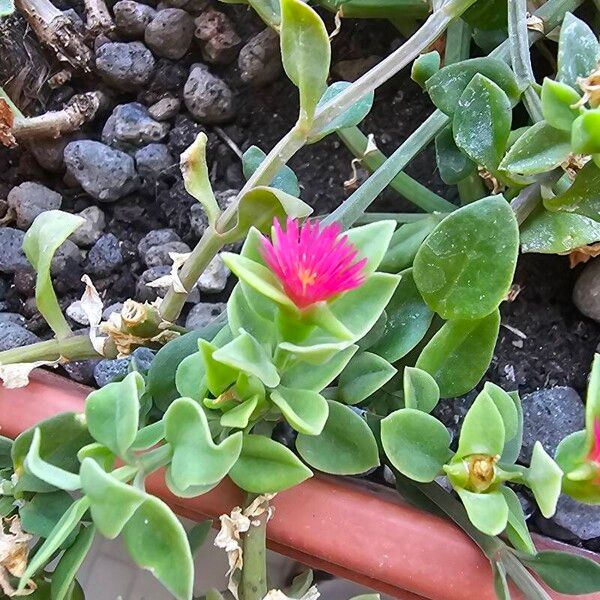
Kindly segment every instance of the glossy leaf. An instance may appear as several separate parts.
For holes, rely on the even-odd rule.
[[[420,85],[424,90],[426,87],[426,81],[436,73],[439,71],[441,63],[440,55],[438,51],[432,51],[418,56],[413,63],[411,70],[411,79]]]
[[[374,99],[374,93],[370,92],[359,99],[347,110],[328,123],[324,128],[310,135],[309,142],[313,143],[340,129],[356,126],[367,116],[372,107]],[[337,81],[328,86],[318,103],[317,108],[321,108],[334,98],[341,92],[350,86],[351,82],[341,81]]]
[[[563,193],[554,197],[544,200],[544,206],[549,210],[553,211],[558,210],[570,213],[572,212],[600,221],[600,199],[597,192],[600,186],[600,170],[593,161],[590,161],[579,171],[570,187]]]
[[[301,457],[311,466],[321,471],[328,473],[342,475],[360,474],[378,465],[379,461],[377,444],[372,432],[365,421],[350,408],[337,402],[328,399],[329,409],[329,416],[321,434],[316,436],[311,436],[299,434],[296,441],[296,448]]]
[[[52,283],[50,270],[52,259],[58,248],[85,220],[81,217],[57,210],[49,210],[38,215],[24,236],[23,249],[29,261],[37,272],[35,290],[36,306],[50,327],[59,338],[67,336],[71,331],[59,305]]]
[[[571,144],[573,152],[584,154],[593,154],[600,153],[600,109],[586,111],[574,121],[571,132]]]
[[[467,86],[459,99],[452,126],[455,144],[474,161],[489,170],[497,168],[506,148],[511,126],[512,116],[510,101],[505,92],[491,80],[482,75],[476,74]]]
[[[358,404],[375,392],[394,376],[397,371],[387,360],[370,352],[364,352],[354,355],[340,376],[338,386],[338,399],[346,404]]]
[[[579,114],[579,110],[571,107],[580,100],[580,96],[575,89],[566,84],[545,78],[543,82],[541,94],[542,110],[544,118],[549,125],[555,128],[570,132],[574,120]]]
[[[411,269],[403,272],[400,282],[386,308],[387,319],[382,337],[369,349],[374,353],[381,356],[392,364],[407,354],[422,340],[430,326],[434,314],[424,301],[416,286]]]
[[[344,234],[348,240],[357,250],[359,259],[367,259],[367,263],[363,270],[364,275],[369,275],[377,269],[387,251],[396,226],[396,222],[389,220],[384,220],[353,228]]]
[[[386,454],[393,466],[406,476],[416,481],[423,482],[431,482],[442,472],[442,468],[451,455],[449,447],[451,440],[449,432],[443,424],[434,417],[420,410],[412,408],[405,408],[392,413],[381,421],[381,441]]]
[[[222,479],[229,471],[239,457],[242,447],[242,433],[238,432],[229,436],[218,445],[213,442],[205,412],[199,404],[188,398],[181,398],[172,403],[165,415],[165,438],[172,446],[173,456],[168,469],[171,478],[178,488],[185,489],[191,486],[202,486],[214,484]]]
[[[118,456],[124,457],[135,439],[138,431],[140,404],[139,399],[144,391],[144,379],[138,372],[132,372],[120,382],[111,383],[98,390],[92,392],[86,400],[85,413],[90,434],[99,442],[108,448]]]
[[[82,527],[73,544],[65,551],[52,574],[51,581],[51,596],[52,600],[69,600],[69,592],[78,571],[86,557],[91,547],[95,534],[95,529],[93,525],[86,527]]]
[[[413,274],[416,285],[429,307],[445,319],[479,319],[491,313],[505,297],[511,285],[517,260],[519,239],[518,226],[514,213],[502,196],[491,196],[465,206],[448,215],[434,230],[419,249],[414,262]]]
[[[422,351],[415,365],[431,374],[439,385],[441,397],[454,397],[464,394],[473,389],[483,376],[489,365],[499,330],[500,316],[497,310],[482,319],[470,321],[449,321],[435,334]]]
[[[287,388],[280,386],[271,393],[271,399],[275,405],[279,408],[287,421],[296,431],[308,435],[316,435],[320,434],[327,420],[329,412],[329,407],[325,398],[316,392],[309,390]]]
[[[435,227],[439,222],[441,218],[437,215],[429,215],[413,223],[408,223],[401,226],[394,232],[387,251],[378,270],[391,273],[398,273],[412,266],[414,258],[419,248],[428,235]]]
[[[502,418],[505,432],[505,439],[509,440],[516,436],[519,428],[519,414],[514,400],[510,395],[495,384],[491,382],[486,382],[482,393],[486,393],[494,403]]]
[[[83,489],[90,503],[90,510],[94,524],[102,535],[110,539],[116,538],[137,509],[145,500],[146,494],[133,486],[123,483],[101,469],[97,463],[89,458],[85,458],[82,463],[80,473]]]
[[[523,435],[523,412],[521,402],[517,391],[507,393],[514,404],[517,415],[517,428],[513,437],[506,436],[505,445],[501,457],[501,461],[506,464],[514,464],[517,460],[521,450]]]
[[[181,154],[180,166],[186,191],[194,198],[199,201],[208,217],[209,225],[214,229],[221,211],[214,195],[210,181],[206,156],[206,149],[208,138],[204,132],[200,132],[193,143]]]
[[[300,189],[296,175],[289,167],[284,165],[280,170],[273,178],[270,184],[272,188],[277,188],[290,195],[296,197],[300,196]],[[248,180],[267,156],[261,149],[256,146],[250,146],[244,153],[242,157],[242,165],[244,177]]]
[[[477,166],[466,153],[461,150],[455,143],[451,125],[447,126],[436,136],[435,141],[436,162],[439,170],[439,174],[443,182],[449,185],[454,185],[461,181],[466,177],[476,172]]]
[[[466,60],[446,66],[431,77],[426,84],[427,90],[434,104],[446,114],[452,115],[458,107],[460,97],[471,81],[478,74],[490,80],[499,86],[509,98],[512,106],[518,102],[520,95],[519,88],[515,76],[507,64],[496,58],[486,57]]]
[[[300,120],[311,122],[318,103],[326,87],[326,83],[329,72],[331,53],[330,44],[326,28],[319,16],[313,9],[300,0],[281,0],[281,28],[280,32],[282,60],[284,69],[289,78],[299,90],[300,98]]]
[[[263,316],[253,308],[248,300],[248,295],[245,293],[242,285],[238,283],[235,287],[227,303],[227,313],[229,325],[232,331],[237,335],[242,328],[259,341],[264,343],[272,341],[274,337],[274,324],[273,319],[268,319]]]
[[[508,520],[508,506],[503,496],[500,491],[494,491],[483,493],[474,493],[458,487],[456,491],[464,505],[470,520],[475,527],[484,533],[491,536],[499,535],[505,528]]]
[[[600,47],[596,35],[584,21],[567,12],[561,26],[557,61],[558,65],[557,80],[578,89],[577,82],[578,77],[587,77],[595,69],[600,58]]]
[[[166,504],[157,498],[148,496],[123,529],[124,543],[132,559],[139,567],[149,570],[177,600],[190,600],[192,596],[194,568],[191,552],[185,531],[179,521]]]
[[[289,597],[292,598],[301,599],[311,586],[312,586],[314,578],[313,571],[308,569],[293,578],[288,593]]]
[[[259,396],[254,396],[249,398],[233,408],[224,413],[220,420],[220,426],[241,429],[246,428],[258,404]]]
[[[20,508],[19,513],[23,530],[36,536],[47,538],[50,534],[62,516],[69,508],[73,502],[73,498],[66,492],[61,490],[54,492],[37,494]]]
[[[556,509],[556,505],[561,492],[562,471],[552,458],[548,455],[539,441],[537,441],[534,446],[530,465],[525,477],[527,483],[531,489],[542,514],[547,518],[551,517],[554,513]]]
[[[462,13],[461,18],[472,27],[484,30],[501,30],[506,29],[508,20],[507,0],[489,0],[485,2],[476,2],[472,4]]]
[[[300,360],[311,364],[320,365],[328,361],[341,351],[349,347],[351,343],[347,341],[341,342],[319,342],[312,339],[307,339],[303,345],[294,344],[287,342],[282,342],[277,345],[279,349],[289,354],[293,360]]]
[[[429,413],[433,410],[439,401],[440,395],[439,387],[434,379],[430,374],[423,370],[415,367],[405,367],[403,375],[403,382],[404,400],[406,408],[417,409],[424,412]]]
[[[586,441],[586,431],[582,430],[571,434],[564,438],[560,443],[557,449],[555,459],[565,474],[562,484],[563,491],[573,498],[581,502],[592,504],[600,504],[600,489],[593,480],[579,480],[571,478],[570,473],[581,467],[589,450]]]
[[[274,493],[294,486],[312,476],[312,472],[287,448],[281,444],[264,436],[256,435],[244,435],[242,451],[238,460],[231,470],[229,474],[234,483],[246,491],[254,493]]]
[[[518,497],[514,491],[506,486],[502,486],[500,490],[506,500],[509,510],[506,531],[507,536],[511,543],[517,550],[531,554],[535,554],[537,551],[530,535],[521,503]]]
[[[549,171],[557,167],[567,159],[571,151],[570,131],[566,131],[552,127],[545,121],[540,121],[532,126],[516,140],[500,164],[499,168],[512,174],[525,175],[535,175]]]

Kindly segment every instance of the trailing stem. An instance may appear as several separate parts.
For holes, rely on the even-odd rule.
[[[268,517],[268,509],[259,516],[252,518],[252,523],[248,531],[243,536],[243,563],[240,586],[240,600],[261,600],[267,595],[266,549],[266,532]],[[249,506],[256,497],[253,493],[246,496],[245,508]]]

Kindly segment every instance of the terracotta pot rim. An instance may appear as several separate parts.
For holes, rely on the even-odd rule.
[[[403,503],[392,489],[364,481],[318,474],[294,488],[278,494],[274,501],[275,513],[268,529],[268,543],[272,549],[308,565],[348,579],[404,600],[464,600],[468,598],[495,600],[489,562],[466,534],[452,523]],[[28,387],[15,390],[0,389],[0,433],[12,438],[36,423],[57,413],[67,411],[80,412],[90,388],[49,372],[35,372]],[[194,519],[217,518],[242,502],[242,492],[226,479],[214,490],[200,497],[184,499],[172,495],[166,487],[162,472],[157,472],[147,479],[147,490],[166,501],[177,514]],[[546,538],[534,536],[539,548],[580,550]],[[579,552],[600,562],[600,556],[591,552]],[[600,594],[590,594],[578,598],[600,600]],[[549,592],[553,599],[569,598],[555,592]]]

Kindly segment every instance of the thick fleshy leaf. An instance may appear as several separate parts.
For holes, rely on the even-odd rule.
[[[548,124],[555,128],[570,132],[574,120],[580,114],[578,109],[571,107],[580,100],[580,96],[577,91],[568,85],[545,77],[542,85],[541,98],[543,115]]]
[[[311,122],[318,103],[325,89],[330,66],[331,52],[328,34],[324,24],[316,12],[301,0],[281,0],[281,25],[280,34],[282,59],[284,70],[291,81],[298,87],[300,96],[300,120]]]
[[[403,375],[403,379],[404,401],[407,408],[417,409],[429,414],[437,404],[440,398],[440,394],[439,387],[434,379],[430,374],[423,370],[415,367],[405,367]]]
[[[295,359],[318,365],[322,364],[329,361],[338,353],[352,345],[351,342],[346,341],[342,342],[327,342],[306,344],[313,340],[306,340],[306,343],[302,345],[293,344],[288,342],[282,342],[278,344],[278,348],[292,356]]]
[[[275,336],[275,329],[273,319],[268,319],[263,316],[252,307],[248,300],[248,296],[244,291],[241,283],[235,286],[227,304],[227,313],[229,325],[232,331],[237,335],[241,328],[245,329],[248,333],[263,343],[271,342]],[[264,300],[261,295],[257,298]]]
[[[441,179],[448,185],[454,185],[461,181],[466,177],[476,172],[477,166],[470,157],[457,146],[454,138],[451,126],[447,126],[436,136],[435,141],[436,161]]]
[[[374,99],[374,93],[370,92],[359,99],[347,110],[327,124],[326,126],[317,132],[311,133],[309,143],[315,142],[340,129],[356,126],[365,118],[370,111],[372,107]],[[328,86],[318,103],[317,108],[321,108],[341,92],[351,85],[351,82],[342,81],[338,81]]]
[[[288,166],[283,166],[277,174],[273,178],[271,182],[271,187],[279,189],[295,197],[300,196],[300,189],[296,175]],[[267,156],[261,149],[256,146],[252,146],[244,152],[242,159],[242,165],[244,177],[248,180]]]
[[[111,383],[91,393],[86,400],[85,413],[89,431],[94,438],[118,456],[124,457],[137,436],[140,405],[139,399],[143,393],[145,385],[143,377],[138,372],[132,372],[120,382]]]
[[[230,471],[230,477],[240,488],[253,493],[274,493],[294,486],[312,476],[312,472],[287,448],[281,444],[264,436],[256,435],[244,435],[242,451],[237,462]]]
[[[484,391],[479,394],[465,416],[460,433],[456,458],[460,459],[477,454],[492,456],[500,455],[504,446],[505,430],[502,416],[489,394]]]
[[[571,145],[574,153],[589,154],[595,154],[600,153],[600,109],[587,110],[574,121],[571,132]]]
[[[369,275],[377,269],[387,251],[396,226],[395,221],[385,220],[372,223],[351,229],[345,233],[349,242],[358,250],[358,259],[367,259],[367,264],[363,270],[364,275]]]
[[[208,217],[209,225],[214,228],[221,211],[213,193],[208,171],[206,155],[207,137],[204,132],[200,132],[193,143],[181,154],[180,166],[186,191],[193,197],[200,202]]]
[[[517,434],[519,423],[519,417],[515,402],[508,393],[503,390],[498,386],[490,382],[485,382],[483,393],[488,394],[498,410],[502,418],[504,426],[506,440],[512,439]]]
[[[507,0],[489,0],[486,2],[475,2],[468,7],[460,17],[473,28],[484,30],[505,30],[508,22]]]
[[[275,387],[280,383],[280,379],[277,369],[264,349],[256,339],[242,329],[239,335],[232,341],[217,350],[213,354],[213,359],[240,371],[256,376],[259,379],[268,387]]]
[[[35,219],[25,235],[23,243],[23,249],[29,261],[37,272],[35,290],[36,306],[50,327],[59,338],[67,336],[70,332],[70,328],[60,308],[52,283],[50,270],[52,258],[59,247],[85,220],[81,217],[57,210],[50,210],[42,213]]]
[[[491,536],[499,535],[506,527],[508,519],[508,506],[504,497],[500,491],[495,491],[483,493],[474,493],[458,487],[456,491],[464,505],[471,522],[475,527],[484,533]]]
[[[188,398],[181,398],[172,403],[165,415],[165,439],[172,445],[173,455],[168,470],[172,479],[180,490],[193,486],[214,484],[225,476],[239,457],[242,446],[242,433],[238,432],[229,436],[218,445],[213,442],[205,413],[199,404]]]
[[[92,459],[87,458],[82,461],[80,474],[83,489],[90,503],[90,511],[95,525],[101,534],[110,539],[116,538],[137,509],[144,501],[147,496],[144,492],[130,485],[123,483],[105,471]]]
[[[509,205],[502,196],[491,196],[462,207],[448,216],[434,229],[420,248],[414,261],[413,274],[416,285],[427,304],[445,319],[479,319],[491,313],[505,297],[510,287],[517,261],[519,238],[517,221]]]
[[[327,420],[329,412],[329,407],[325,398],[316,392],[309,390],[290,388],[280,386],[271,393],[271,399],[275,405],[279,408],[287,421],[296,431],[308,435],[316,435],[320,434]]]
[[[70,588],[77,574],[91,547],[95,534],[95,530],[94,525],[82,528],[71,546],[65,551],[52,574],[51,581],[51,596],[52,600],[68,600]]]
[[[180,396],[189,397],[197,401],[201,401],[206,395],[208,390],[205,369],[205,363],[199,351],[184,358],[178,366],[175,379],[177,390]]]
[[[192,599],[194,570],[192,555],[184,528],[166,504],[157,498],[149,496],[140,506],[123,530],[125,546],[132,559],[139,567],[149,570],[177,600],[188,600]]]
[[[563,193],[554,197],[544,200],[544,206],[549,210],[553,211],[558,210],[585,216],[600,222],[600,200],[597,191],[600,187],[600,168],[591,160],[579,171],[570,187]]]
[[[451,440],[449,432],[443,424],[434,417],[418,409],[407,408],[393,412],[381,421],[381,441],[386,455],[396,469],[411,479],[421,482],[432,482],[442,471],[442,467],[452,455],[449,448]]]
[[[329,399],[329,415],[324,428],[320,435],[314,436],[299,434],[296,441],[296,448],[301,457],[311,466],[321,471],[328,473],[342,475],[360,474],[378,465],[379,461],[377,444],[372,432],[365,421],[351,408]]]
[[[468,392],[481,380],[490,363],[499,330],[500,320],[499,310],[495,310],[483,319],[468,321],[449,321],[435,334],[422,351],[415,365],[431,374],[439,385],[441,397],[454,397]]]
[[[60,490],[55,492],[37,494],[20,508],[19,513],[23,530],[34,535],[45,538],[49,536],[56,525],[62,516],[69,508],[73,502],[71,495],[64,491]]]
[[[338,399],[346,404],[357,404],[366,399],[380,388],[394,376],[397,371],[387,360],[371,352],[362,352],[352,358],[340,376],[338,386]]]
[[[557,61],[558,65],[557,80],[578,89],[577,82],[578,77],[587,77],[595,69],[600,58],[600,47],[596,35],[586,23],[572,14],[567,12],[561,26]]]
[[[506,533],[511,543],[516,549],[529,554],[535,554],[537,551],[530,535],[521,503],[518,497],[514,491],[506,486],[502,486],[500,490],[504,497],[507,503],[509,511],[508,516],[508,523],[506,529]]]
[[[223,414],[220,420],[220,425],[223,427],[227,427],[240,429],[244,429],[247,427],[251,417],[258,405],[259,397],[256,395],[244,401],[235,407],[229,410]]]
[[[486,57],[466,60],[446,66],[431,77],[426,84],[427,90],[434,104],[446,114],[451,115],[457,110],[460,98],[465,89],[476,75],[481,75],[498,85],[509,98],[512,105],[516,104],[520,97],[520,91],[515,77],[512,71],[505,62],[495,58]]]
[[[101,444],[94,442],[80,449],[77,453],[77,457],[80,462],[89,457],[94,460],[106,471],[111,470],[114,466],[116,458],[115,454],[113,453],[107,448]]]
[[[552,127],[545,121],[540,121],[529,128],[526,132],[522,134],[512,146],[498,167],[512,174],[525,175],[535,175],[549,171],[557,167],[567,159],[571,151],[571,140],[570,131],[566,131]]]
[[[510,101],[505,92],[491,80],[477,73],[473,78],[460,97],[453,121],[453,134],[456,145],[474,161],[489,170],[497,169],[506,148],[511,126],[512,116]]]
[[[539,441],[537,441],[534,446],[530,466],[526,473],[525,478],[528,485],[531,489],[542,514],[547,518],[551,517],[554,513],[556,509],[556,505],[561,492],[561,484],[563,472],[553,459],[548,455]]]
[[[411,79],[420,85],[424,90],[426,87],[426,81],[440,70],[441,58],[438,51],[432,51],[419,55],[415,60],[411,68]]]
[[[392,364],[407,354],[422,340],[430,326],[434,313],[427,305],[418,290],[414,281],[412,269],[402,272],[402,277],[399,284],[385,309],[387,318],[383,335],[369,350],[383,357]]]
[[[523,412],[520,398],[517,391],[513,391],[508,393],[509,398],[513,401],[517,416],[517,427],[513,436],[512,437],[506,436],[505,445],[500,459],[502,463],[511,465],[516,462],[521,451],[523,436]]]
[[[206,386],[213,396],[217,397],[233,383],[238,378],[239,370],[231,367],[213,358],[214,353],[219,349],[215,345],[204,340],[199,340],[199,348],[203,363],[203,370]]]
[[[593,243],[600,240],[600,222],[580,214],[565,212],[552,212],[539,207],[525,222],[521,227],[521,246],[522,252],[535,252],[551,254],[567,253],[576,248]]]
[[[132,450],[144,450],[150,448],[160,442],[164,437],[164,421],[160,420],[145,427],[139,430],[131,447]]]
[[[343,370],[357,350],[359,346],[353,345],[337,353],[328,361],[319,365],[311,365],[309,369],[306,364],[301,362],[294,365],[283,372],[281,376],[281,385],[293,388],[307,389],[319,392],[329,385]]]

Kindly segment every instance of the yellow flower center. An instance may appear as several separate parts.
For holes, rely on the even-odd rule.
[[[479,492],[484,491],[492,485],[495,477],[495,465],[499,458],[498,456],[474,455],[468,459],[467,465],[469,476],[469,482],[475,491]]]

